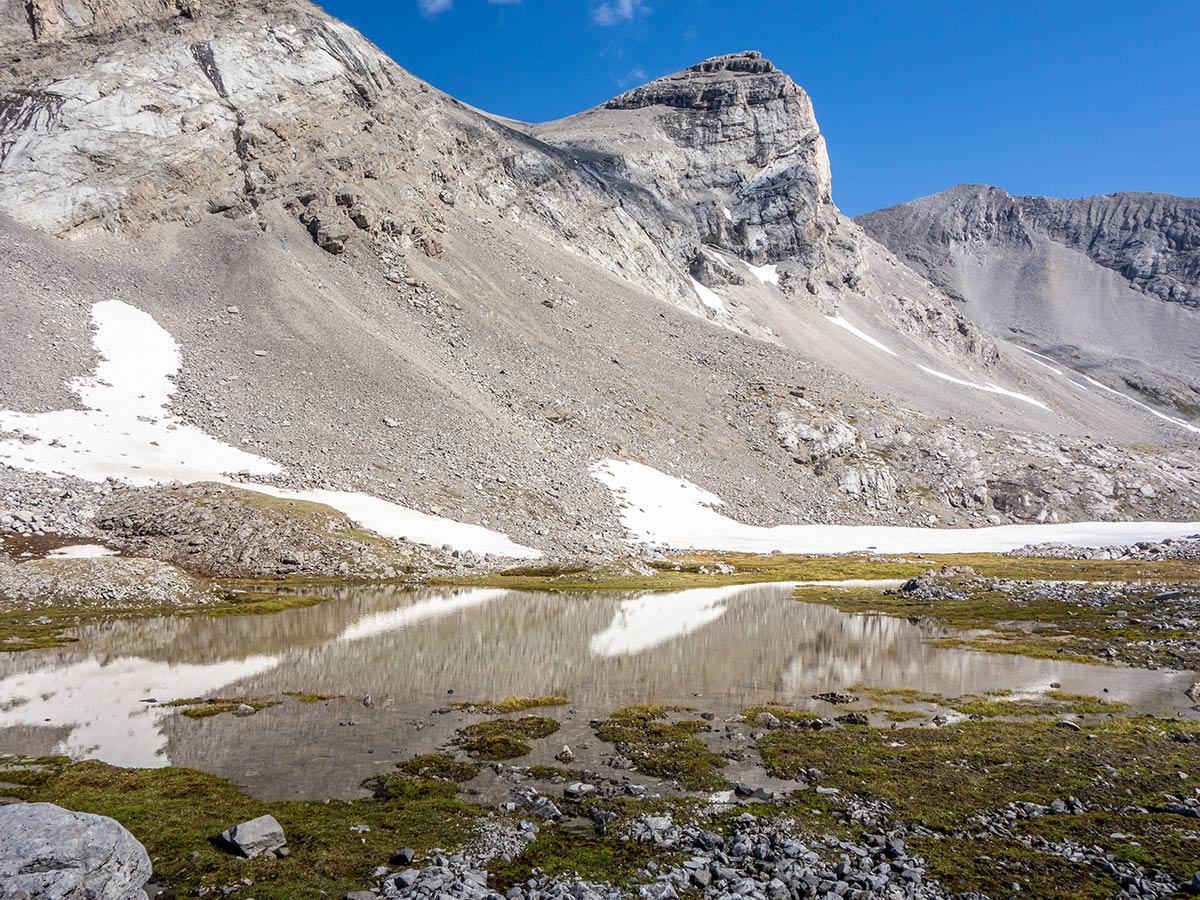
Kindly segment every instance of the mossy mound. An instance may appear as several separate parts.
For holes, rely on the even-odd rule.
[[[544,738],[558,731],[560,726],[556,719],[540,716],[528,716],[518,719],[501,719],[468,725],[457,732],[455,740],[465,750],[478,758],[491,761],[499,761],[521,757],[531,753],[532,747],[527,741]]]
[[[658,705],[642,705],[619,709],[596,727],[595,733],[601,740],[615,744],[618,751],[629,759],[636,770],[645,774],[677,781],[685,788],[691,790],[711,790],[726,787],[728,782],[719,773],[726,761],[710,750],[696,734],[710,729],[708,723],[702,720],[688,719],[671,721],[671,715],[686,710]]]

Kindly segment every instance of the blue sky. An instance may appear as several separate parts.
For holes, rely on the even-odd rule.
[[[832,159],[834,198],[846,213],[858,214],[966,182],[994,183],[1014,193],[1072,196],[1142,189],[1200,197],[1200,1],[1126,2],[1060,0],[993,2],[854,2],[671,0],[325,0],[326,10],[361,30],[406,68],[444,91],[485,110],[529,121],[552,120],[595,105],[629,87],[721,53],[758,48],[811,94]]]

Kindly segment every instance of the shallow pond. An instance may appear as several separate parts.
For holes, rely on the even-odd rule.
[[[453,702],[551,694],[570,697],[570,705],[547,713],[563,720],[563,730],[521,763],[549,762],[563,743],[598,754],[602,749],[587,723],[623,705],[647,702],[686,704],[723,717],[751,703],[782,701],[828,714],[845,711],[811,699],[812,694],[861,686],[912,689],[951,696],[1006,689],[1035,695],[1059,684],[1062,690],[1126,702],[1132,712],[1192,716],[1184,693],[1195,673],[1140,670],[931,647],[928,639],[949,633],[943,628],[885,617],[844,614],[826,605],[794,601],[788,583],[640,594],[556,594],[487,589],[343,588],[333,602],[268,616],[169,618],[117,621],[81,629],[71,647],[0,656],[0,752],[35,755],[61,753],[128,766],[186,765],[220,773],[266,797],[353,795],[360,781],[406,757],[442,747],[458,727],[481,716],[445,709]],[[227,714],[195,721],[159,703],[202,695],[278,699],[283,703],[243,719]],[[283,692],[336,695],[337,699],[306,703]]]

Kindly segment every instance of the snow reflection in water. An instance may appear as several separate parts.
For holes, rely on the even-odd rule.
[[[511,695],[562,694],[578,712],[572,741],[587,740],[586,721],[622,705],[647,701],[697,705],[723,716],[751,703],[777,700],[820,709],[811,694],[863,685],[957,695],[1006,689],[1037,693],[1057,682],[1065,690],[1129,702],[1136,711],[1171,716],[1188,707],[1183,692],[1195,679],[1194,673],[1145,671],[932,647],[928,639],[945,633],[936,626],[880,617],[843,614],[829,606],[792,601],[793,584],[763,584],[651,594],[551,594],[488,589],[412,589],[356,586],[337,589],[338,600],[271,616],[118,621],[79,630],[80,642],[67,648],[0,656],[0,752],[92,756],[120,765],[192,765],[220,772],[271,794],[286,779],[287,789],[302,792],[305,784],[352,789],[358,778],[408,753],[435,749],[437,727],[444,741],[458,716],[429,716],[453,690],[456,699],[497,699]],[[148,702],[200,695],[276,697],[289,690],[354,698],[329,705],[288,702],[247,719],[224,716],[194,722]],[[436,728],[412,729],[414,719],[436,722]],[[368,694],[376,699],[370,710],[359,702]]]

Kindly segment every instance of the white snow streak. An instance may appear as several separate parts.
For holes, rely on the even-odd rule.
[[[1155,416],[1172,424],[1194,433],[1200,433],[1200,428],[1186,421],[1167,415],[1144,403],[1104,384],[1086,375],[1079,373],[1088,383],[1109,393],[1122,398],[1140,407]]]
[[[1038,364],[1060,376],[1064,375],[1063,370],[1054,365],[1049,364],[1055,362],[1052,358],[1045,356],[1027,348],[1016,345],[1013,345],[1019,350],[1034,358],[1033,361]]]
[[[1087,391],[1086,387],[1069,376],[1077,375],[1091,385],[1134,404],[1158,418],[1193,433],[1200,433],[1200,427],[1182,419],[1166,414],[1147,404],[1140,401],[1089,376],[1074,370],[1064,370],[1040,361],[1057,362],[1051,358],[1027,348],[1018,346],[1017,348],[1035,359],[1034,361],[1062,377],[1072,386]]]
[[[841,316],[832,316],[826,315],[825,318],[832,323],[845,330],[874,347],[892,356],[897,356],[899,355],[876,339],[862,331]]]
[[[772,527],[745,525],[717,511],[723,504],[719,497],[694,485],[637,462],[610,459],[593,465],[591,474],[611,489],[620,504],[622,522],[635,541],[678,549],[734,551],[764,554],[774,551],[796,553],[823,554],[873,550],[883,553],[1003,552],[1033,543],[1060,542],[1093,547],[1177,538],[1200,532],[1200,522],[1098,522],[1002,526],[974,529],[940,529],[890,526],[783,525]]]
[[[1050,407],[1044,403],[1030,396],[1011,391],[989,382],[982,384],[964,380],[919,364],[920,369],[928,374],[952,383],[983,391],[1013,398],[1030,404],[1050,412]]]
[[[540,557],[540,552],[517,544],[499,532],[426,514],[362,493],[330,491],[293,491],[267,485],[233,482],[229,472],[263,476],[282,474],[283,470],[276,462],[225,444],[170,413],[167,406],[176,389],[173,379],[180,367],[178,343],[150,315],[122,301],[110,300],[93,305],[94,345],[100,360],[94,376],[72,380],[69,386],[87,409],[31,413],[0,410],[0,433],[8,432],[34,439],[30,442],[19,437],[0,440],[0,461],[23,470],[100,482],[112,477],[140,487],[168,482],[215,481],[280,497],[324,503],[385,536],[433,546],[449,545],[455,549],[523,558]]]

